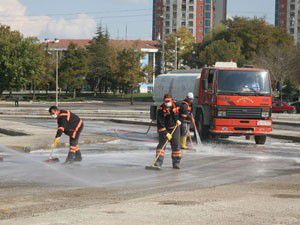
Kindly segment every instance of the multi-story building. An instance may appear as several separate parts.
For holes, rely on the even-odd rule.
[[[276,0],[275,21],[275,25],[282,28],[286,29],[293,37],[295,41],[295,43],[300,43],[300,0]]]
[[[153,0],[153,40],[161,39],[163,35],[167,35],[173,32],[176,32],[179,28],[184,27],[188,28],[191,33],[196,37],[197,42],[201,42],[206,34],[209,34],[213,28],[217,26],[217,24],[226,19],[227,0]]]

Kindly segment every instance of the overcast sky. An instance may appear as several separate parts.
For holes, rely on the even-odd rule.
[[[94,35],[97,24],[101,23],[110,31],[112,38],[125,38],[126,25],[128,32],[128,39],[151,39],[152,27],[152,0],[0,0],[0,23],[9,24],[15,29],[22,31],[26,35],[38,36],[40,38],[90,38]],[[228,0],[228,15],[233,16],[238,15],[250,17],[256,16],[259,17],[265,17],[267,21],[273,24],[274,20],[275,0]]]

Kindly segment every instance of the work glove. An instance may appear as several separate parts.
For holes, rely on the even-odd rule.
[[[57,146],[59,143],[60,138],[55,138],[54,143],[53,141],[53,146],[54,148],[57,147]]]
[[[167,133],[166,136],[169,142],[170,141],[172,140],[172,135],[169,133]]]
[[[180,126],[182,124],[181,121],[177,120],[176,123],[177,126]]]

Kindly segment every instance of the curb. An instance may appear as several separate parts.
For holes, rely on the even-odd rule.
[[[277,134],[269,134],[268,137],[270,137],[278,139],[287,140],[295,142],[300,142],[300,137],[294,136],[283,135]]]
[[[282,125],[293,126],[300,127],[300,123],[296,123],[285,121],[273,121],[273,124],[276,125]]]

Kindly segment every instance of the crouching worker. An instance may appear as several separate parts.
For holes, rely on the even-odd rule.
[[[80,135],[83,129],[83,122],[78,116],[73,113],[72,112],[58,109],[56,106],[53,106],[49,108],[49,112],[52,117],[57,120],[58,125],[58,129],[55,138],[55,139],[53,144],[55,148],[58,144],[61,137],[63,133],[69,136],[70,138],[70,148],[66,161],[66,163],[71,163],[75,161],[82,161],[82,157],[79,148],[78,144]]]
[[[190,126],[192,118],[192,106],[194,98],[194,97],[193,93],[189,92],[187,96],[181,103],[179,113],[180,113],[181,129],[181,148],[183,149],[187,149],[187,139],[190,134]]]
[[[180,169],[179,165],[181,160],[181,151],[179,147],[180,131],[179,125],[180,127],[181,123],[179,120],[179,110],[176,104],[173,100],[171,95],[166,94],[164,97],[164,104],[162,104],[158,110],[157,119],[157,126],[159,134],[159,143],[157,147],[156,154],[158,158],[154,165],[160,168],[162,166],[165,154],[165,146],[164,146],[167,141],[170,141],[172,150],[172,161],[174,169]]]

